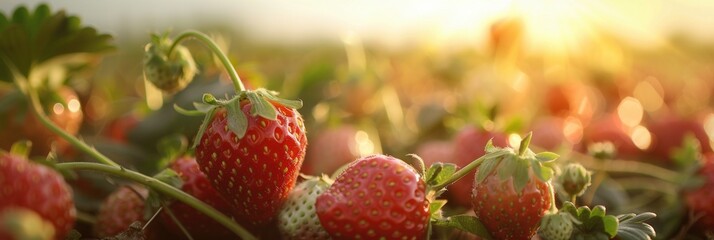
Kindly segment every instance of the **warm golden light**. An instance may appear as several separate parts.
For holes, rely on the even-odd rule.
[[[359,131],[355,134],[355,138],[357,145],[358,151],[360,156],[366,156],[370,155],[374,153],[375,147],[374,143],[370,140],[369,135],[364,131]]]
[[[583,127],[581,122],[578,118],[574,117],[570,116],[572,117],[568,117],[564,120],[563,133],[563,134],[570,143],[578,143],[582,139],[583,133]]]
[[[631,136],[630,136],[632,141],[635,145],[637,147],[640,149],[644,150],[648,148],[651,144],[652,139],[651,134],[647,129],[646,127],[639,125],[635,127],[634,126]]]
[[[653,112],[659,109],[663,106],[664,101],[660,93],[654,85],[649,81],[643,81],[638,83],[635,88],[633,92],[633,96],[639,100],[642,104],[642,106],[645,110],[649,112]]]
[[[53,109],[53,113],[58,115],[63,113],[65,109],[63,104],[59,103],[55,103],[53,106],[52,111]]]
[[[622,123],[629,127],[633,127],[637,125],[641,122],[643,115],[643,109],[642,105],[639,100],[631,97],[625,97],[620,103],[617,108],[618,115]]]
[[[71,99],[70,101],[69,99],[67,106],[68,106],[68,110],[73,113],[80,111],[80,107],[81,107],[80,103],[78,99]]]

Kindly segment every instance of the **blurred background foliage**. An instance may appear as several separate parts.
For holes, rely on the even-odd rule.
[[[127,166],[152,174],[160,168],[158,142],[177,133],[192,138],[202,118],[179,115],[173,108],[174,104],[188,109],[206,91],[219,97],[232,91],[231,83],[218,61],[198,42],[188,41],[185,45],[192,51],[200,72],[186,90],[173,95],[165,95],[145,83],[142,73],[143,50],[151,32],[173,31],[172,35],[190,27],[209,33],[227,52],[247,87],[277,90],[286,99],[302,99],[309,144],[305,173],[331,173],[341,164],[372,153],[384,153],[401,157],[417,151],[428,162],[451,161],[453,140],[464,127],[474,127],[480,131],[522,135],[533,130],[535,147],[560,153],[564,162],[577,161],[602,171],[610,163],[593,157],[599,142],[611,142],[609,156],[615,159],[634,160],[668,171],[681,171],[673,159],[673,149],[682,146],[687,132],[695,136],[702,153],[710,152],[714,130],[714,64],[714,32],[711,19],[701,15],[714,7],[714,3],[702,1],[638,1],[623,3],[612,1],[549,1],[512,1],[507,3],[457,2],[444,4],[367,1],[363,5],[341,1],[279,1],[235,3],[224,1],[194,3],[187,1],[156,1],[141,4],[109,1],[58,1],[49,5],[81,16],[85,23],[112,34],[118,49],[106,56],[89,77],[68,80],[67,85],[76,90],[84,111],[84,119],[79,135],[98,149]],[[635,169],[629,172],[602,176],[588,201],[606,205],[611,212],[654,211],[660,214],[658,226],[666,237],[676,233],[687,217],[678,193],[682,188],[643,189],[642,184],[652,185]],[[2,1],[0,8],[6,13],[23,3],[32,8],[32,2]],[[70,151],[59,158],[84,158]]]

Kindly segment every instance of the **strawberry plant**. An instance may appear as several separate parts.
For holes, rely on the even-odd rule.
[[[0,185],[3,190],[0,193],[0,212],[4,212],[6,209],[23,208],[33,212],[50,222],[54,228],[55,236],[57,239],[61,239],[68,235],[74,224],[76,217],[76,211],[72,197],[72,191],[59,173],[49,167],[36,163],[31,162],[22,154],[27,154],[27,148],[23,148],[19,145],[14,145],[12,153],[0,152]]]

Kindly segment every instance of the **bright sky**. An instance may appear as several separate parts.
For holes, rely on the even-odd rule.
[[[405,1],[366,0],[356,1],[322,0],[272,0],[256,1],[206,0],[200,1],[184,0],[121,1],[111,0],[55,0],[50,4],[53,9],[64,8],[73,14],[81,16],[86,24],[94,25],[103,31],[117,33],[131,30],[132,37],[142,36],[152,31],[162,31],[169,28],[176,30],[199,26],[198,22],[222,23],[227,26],[232,25],[247,31],[252,36],[275,41],[327,39],[339,40],[348,34],[394,46],[412,42],[434,42],[445,45],[456,44],[470,44],[478,46],[483,44],[489,24],[499,17],[510,14],[519,14],[524,17],[531,44],[563,44],[557,41],[577,41],[592,34],[593,26],[601,26],[639,44],[656,44],[666,32],[681,32],[704,41],[714,41],[714,1],[696,0],[669,1],[665,0],[634,0],[628,1],[606,0],[551,0],[471,1],[457,0],[440,2],[431,0]],[[6,13],[23,3],[34,8],[41,0],[3,0],[0,4],[0,9]],[[125,36],[116,36],[119,40]]]

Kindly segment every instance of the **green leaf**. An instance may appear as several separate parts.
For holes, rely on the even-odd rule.
[[[3,15],[0,19],[0,55],[12,62],[23,76],[28,77],[32,68],[40,66],[50,60],[61,59],[57,61],[53,61],[52,64],[67,66],[71,64],[85,65],[94,61],[90,58],[84,58],[77,64],[68,58],[59,58],[70,54],[83,53],[95,54],[115,49],[109,42],[112,36],[105,34],[99,34],[94,28],[82,26],[78,17],[68,15],[63,11],[52,12],[47,5],[41,4],[32,12],[25,7],[17,8],[9,19]],[[0,80],[11,81],[12,76],[5,62],[0,62]],[[76,69],[69,69],[75,72]]]
[[[498,175],[501,180],[504,180],[513,176],[517,166],[517,157],[512,155],[510,156],[505,156],[503,160],[501,165],[498,169]]]
[[[530,166],[529,167],[530,164],[528,160],[524,159],[517,159],[516,163],[515,171],[513,177],[514,177],[514,181],[513,182],[515,191],[520,195],[530,178],[528,170],[529,170]]]
[[[541,162],[532,162],[532,168],[534,173],[540,180],[545,181],[549,181],[552,177],[554,173],[553,169],[547,166],[543,166]]]
[[[601,205],[598,205],[594,207],[590,213],[590,217],[598,216],[603,217],[606,215],[606,209],[605,207]]]
[[[536,158],[538,161],[545,162],[551,162],[559,158],[559,155],[555,153],[551,152],[541,152],[537,154],[536,153]]]
[[[445,182],[456,172],[457,168],[456,164],[438,162],[433,164],[432,164],[426,172],[426,176],[425,179],[427,179],[427,184],[430,186],[435,186]]]
[[[176,133],[161,138],[157,145],[161,158],[157,163],[158,167],[157,169],[162,169],[166,167],[170,163],[181,156],[185,153],[188,147],[188,141],[185,136],[180,134]]]
[[[229,103],[225,105],[227,112],[227,121],[228,127],[240,140],[244,137],[246,133],[248,125],[248,121],[247,118],[242,110],[240,110],[240,100],[236,100]]]
[[[529,132],[520,143],[518,151],[519,152],[518,156],[523,156],[527,151],[531,141],[532,137],[532,132]]]
[[[433,219],[439,219],[442,217],[441,214],[441,209],[447,202],[447,200],[439,199],[432,201],[429,206],[429,212],[432,220]]]
[[[174,104],[173,107],[175,111],[183,115],[188,116],[201,116],[206,114],[205,112],[196,110],[191,110],[185,109],[176,104]],[[213,107],[215,106],[210,106]]]
[[[195,137],[194,138],[192,148],[195,148],[199,143],[206,129],[210,123],[214,115],[217,110],[217,108],[211,108],[205,116],[203,121]]]
[[[499,164],[501,161],[502,163],[502,158],[497,158],[493,159],[486,159],[478,169],[476,175],[476,179],[477,183],[480,183],[484,181],[486,177],[488,177]]]
[[[619,220],[614,216],[610,215],[605,215],[602,219],[604,230],[610,237],[610,238],[615,237],[616,233],[617,234]]]
[[[178,189],[181,189],[183,182],[178,174],[173,170],[169,168],[163,170],[155,175],[154,174],[154,178]]]
[[[273,91],[269,91],[263,88],[262,88],[255,90],[262,96],[270,100],[278,103],[287,107],[293,108],[294,109],[298,109],[302,108],[303,104],[304,103],[300,100],[290,100],[284,99],[277,97],[277,93]]]
[[[199,102],[194,102],[193,105],[196,110],[203,113],[207,113],[210,109],[214,107],[213,105],[203,103]]]
[[[620,239],[625,240],[649,240],[656,236],[655,229],[650,225],[644,222],[657,216],[653,213],[649,212],[638,214],[626,214],[620,215],[616,218],[619,220],[619,225],[616,236]]]
[[[32,144],[32,142],[27,140],[22,140],[17,142],[16,142],[11,145],[10,152],[11,153],[15,155],[20,156],[27,158],[28,157],[31,150]]]
[[[494,152],[499,150],[501,148],[494,146],[493,142],[493,138],[492,138],[486,143],[485,148],[485,152],[489,153]]]
[[[437,226],[440,226],[459,229],[473,234],[479,237],[486,239],[492,239],[491,235],[482,223],[477,218],[473,216],[463,215],[458,215],[456,216],[452,216],[445,219],[435,221],[433,224]]]
[[[246,94],[247,97],[252,104],[251,109],[251,115],[254,116],[258,115],[264,118],[271,120],[275,120],[277,117],[277,113],[275,107],[268,101],[259,94],[255,92],[251,91],[247,91]]]
[[[217,99],[212,94],[208,93],[204,93],[202,97],[202,101],[206,104],[211,105],[218,105],[219,103]]]

